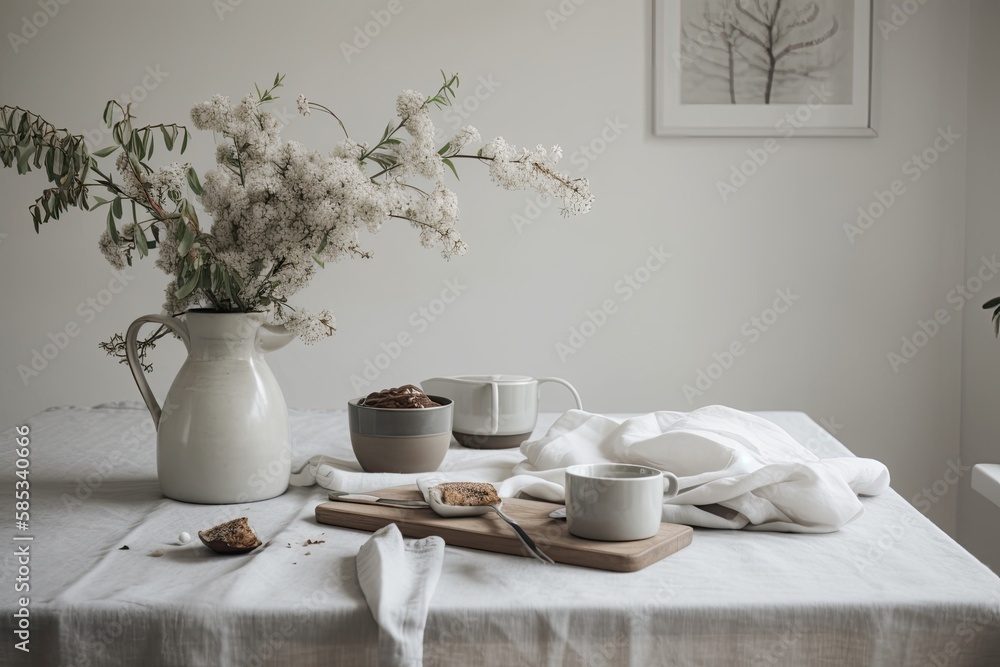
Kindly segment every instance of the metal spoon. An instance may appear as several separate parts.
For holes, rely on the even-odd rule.
[[[441,516],[450,517],[477,516],[485,514],[492,510],[513,529],[522,543],[533,556],[545,563],[554,564],[554,561],[537,546],[529,535],[525,532],[523,528],[501,510],[502,501],[495,504],[485,505],[454,505],[443,503],[440,491],[435,486],[428,491],[429,504],[432,509]]]

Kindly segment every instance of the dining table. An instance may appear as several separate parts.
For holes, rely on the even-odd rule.
[[[137,402],[52,407],[2,432],[0,486],[9,508],[0,514],[0,534],[9,544],[0,555],[0,609],[3,619],[0,665],[229,665],[348,666],[378,664],[379,629],[359,584],[357,556],[372,533],[317,523],[316,506],[327,501],[328,490],[319,486],[292,486],[282,495],[262,502],[199,506],[163,496],[156,478],[156,433],[147,410]],[[1000,579],[893,489],[862,499],[864,514],[833,533],[816,534],[695,528],[690,545],[636,572],[617,572],[541,561],[526,557],[446,545],[439,580],[427,608],[422,657],[425,665],[536,665],[591,666],[617,665],[974,667],[1000,665]],[[361,473],[351,448],[346,410],[289,410],[293,468],[321,455]],[[777,425],[820,458],[853,454],[804,412],[755,412]],[[246,555],[217,555],[198,541],[197,532],[237,517],[246,517],[264,544]],[[453,441],[441,467],[479,456],[511,469],[523,457],[518,450],[471,450]],[[542,435],[560,415],[543,412],[533,433]]]

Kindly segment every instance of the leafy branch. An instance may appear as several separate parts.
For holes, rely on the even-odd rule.
[[[139,363],[144,372],[149,373],[153,371],[153,364],[146,362],[148,352],[156,347],[156,341],[171,332],[166,326],[161,325],[151,335],[144,339],[137,340],[137,350]],[[107,353],[107,355],[118,359],[118,363],[124,364],[128,363],[125,340],[121,333],[115,333],[109,340],[99,343],[99,347]]]
[[[984,310],[994,309],[994,312],[992,316],[994,327],[995,336],[1000,337],[1000,297],[994,297],[986,302],[982,307]]]
[[[366,160],[370,159],[381,167],[381,171],[370,177],[372,181],[396,168],[398,164],[398,157],[391,153],[377,151],[387,146],[403,143],[394,136],[408,122],[408,117],[400,120],[394,127],[392,121],[387,125],[378,143],[359,157],[359,162],[364,164]],[[421,110],[431,104],[441,108],[451,105],[452,101],[457,95],[456,90],[459,84],[459,77],[456,72],[449,76],[441,69],[443,81],[442,85],[434,95],[428,97],[421,106]],[[457,176],[457,172],[452,164],[445,158],[444,163],[448,165]]]

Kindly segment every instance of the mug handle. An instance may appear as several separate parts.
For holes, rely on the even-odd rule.
[[[149,386],[140,362],[137,347],[137,338],[141,326],[146,323],[157,323],[167,327],[179,336],[184,343],[188,351],[190,351],[190,339],[188,330],[184,322],[176,318],[163,315],[154,314],[139,317],[128,328],[125,341],[127,361],[140,393],[153,419],[154,425],[157,429],[161,415],[161,409]]]
[[[563,379],[555,377],[547,377],[545,378],[539,378],[537,381],[539,385],[545,382],[551,382],[560,384],[569,389],[576,403],[576,409],[581,410],[583,409],[581,398],[576,389],[567,381]]]
[[[661,471],[663,476],[664,486],[664,498],[666,499],[673,498],[679,491],[679,481],[675,474],[665,471]]]

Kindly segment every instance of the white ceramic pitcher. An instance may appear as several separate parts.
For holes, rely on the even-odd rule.
[[[264,313],[223,313],[193,310],[184,314],[183,319],[160,315],[145,315],[134,321],[126,333],[126,354],[133,376],[157,428],[157,471],[161,489],[165,496],[190,503],[229,504],[262,500],[282,494],[288,486],[291,463],[291,446],[286,404],[278,384],[261,353],[281,348],[295,337],[282,327],[265,324]],[[164,324],[181,338],[189,353],[169,390],[162,410],[151,392],[138,358],[136,336],[144,323]]]
[[[582,402],[576,389],[566,380],[552,377],[536,379],[528,376],[512,375],[465,375],[427,379],[420,384],[426,393],[450,398],[454,401],[453,434],[460,444],[467,447],[481,449],[515,448],[530,436],[537,421],[540,384],[548,382],[562,384],[570,390],[578,409],[582,409]]]

